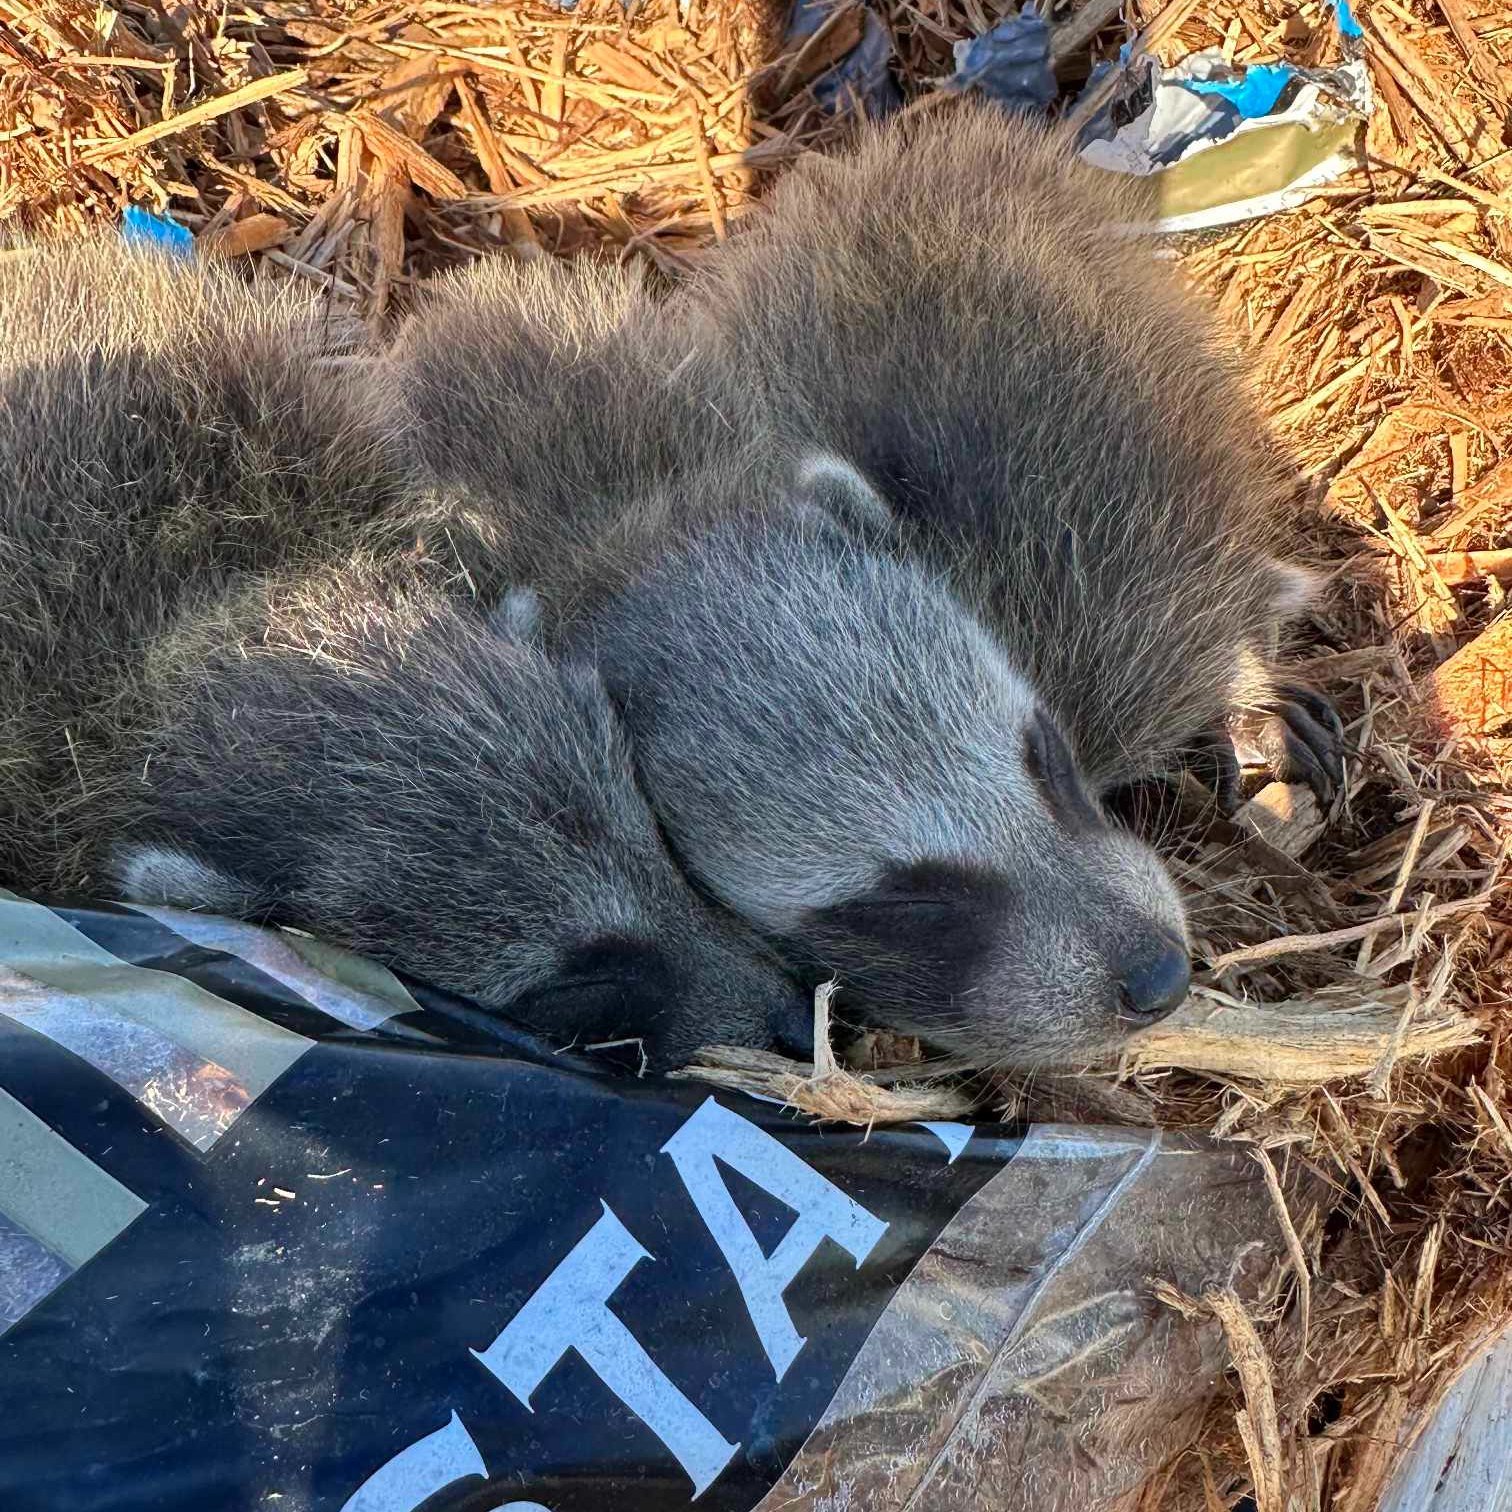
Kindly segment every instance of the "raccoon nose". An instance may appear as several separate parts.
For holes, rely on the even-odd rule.
[[[794,995],[785,997],[768,1014],[768,1028],[771,1040],[784,1054],[803,1059],[812,1057],[814,1049],[815,1015],[813,994],[808,991],[801,991]]]
[[[1189,990],[1191,973],[1187,952],[1180,942],[1167,934],[1154,934],[1124,963],[1120,989],[1120,1004],[1122,1017],[1152,1024],[1178,1007]]]

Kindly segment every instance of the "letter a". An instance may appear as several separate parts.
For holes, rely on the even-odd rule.
[[[845,1248],[859,1268],[888,1227],[772,1136],[709,1098],[662,1148],[672,1158],[684,1185],[728,1263],[777,1379],[781,1380],[806,1341],[798,1335],[782,1296],[826,1236]],[[715,1163],[716,1157],[797,1212],[796,1219],[768,1259],[741,1215]]]

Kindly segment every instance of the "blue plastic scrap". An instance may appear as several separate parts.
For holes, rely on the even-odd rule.
[[[1186,59],[1170,70],[1155,69],[1155,81],[1224,102],[1207,123],[1210,141],[1218,141],[1231,134],[1238,121],[1264,118],[1276,111],[1287,86],[1294,81],[1322,83],[1327,91],[1349,101],[1368,114],[1368,92],[1351,87],[1347,69],[1320,70],[1300,68],[1288,63],[1267,63],[1221,69],[1214,77],[1194,77]],[[1348,0],[1328,0],[1347,59],[1357,59],[1363,33]],[[1111,105],[1106,102],[1079,135],[1083,143],[1111,134]],[[1105,60],[1097,63],[1081,94],[1085,98],[1114,65]],[[1129,43],[1121,49],[1118,67],[1128,66]],[[1190,139],[1176,146],[1173,156],[1178,156],[1192,143]],[[1148,84],[1142,94],[1148,99]]]
[[[943,87],[961,92],[974,89],[999,102],[1023,110],[1043,110],[1056,99],[1057,89],[1050,57],[1050,29],[1031,2],[1018,13],[968,41],[955,45],[956,71]]]
[[[868,116],[877,117],[893,111],[902,104],[902,96],[892,72],[894,53],[891,33],[878,14],[869,7],[863,11],[861,37],[852,50],[813,81],[810,87],[815,101],[828,112],[839,112],[854,96]],[[828,20],[835,8],[832,0],[795,0],[787,23],[786,42],[789,46],[800,45]]]
[[[1182,80],[1183,87],[1198,94],[1219,96],[1233,104],[1241,117],[1247,119],[1262,117],[1271,113],[1285,88],[1299,74],[1289,64],[1252,64],[1227,77],[1193,78]]]
[[[122,236],[129,243],[155,246],[184,256],[193,252],[194,238],[190,231],[173,220],[137,206],[130,206],[124,212],[122,222]]]
[[[1334,7],[1337,25],[1342,37],[1356,39],[1363,37],[1363,32],[1351,9],[1350,0],[1334,0]]]

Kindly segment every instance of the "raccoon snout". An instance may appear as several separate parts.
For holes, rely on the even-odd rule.
[[[1151,1024],[1165,1017],[1183,1002],[1190,987],[1191,973],[1187,951],[1178,939],[1162,932],[1151,935],[1122,962],[1118,988],[1120,1017],[1143,1024]]]

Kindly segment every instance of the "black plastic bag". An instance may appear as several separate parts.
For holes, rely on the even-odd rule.
[[[1203,1402],[1224,1359],[1217,1335],[1156,1306],[1143,1287],[1152,1272],[1192,1289],[1261,1269],[1277,1246],[1266,1193],[1250,1168],[1223,1150],[1150,1132],[924,1125],[877,1132],[820,1127],[772,1104],[691,1084],[615,1076],[531,1041],[493,1019],[303,939],[167,910],[45,908],[0,894],[0,1504],[9,1512],[441,1512],[792,1508],[945,1509],[1060,1506],[1134,1485]]]

